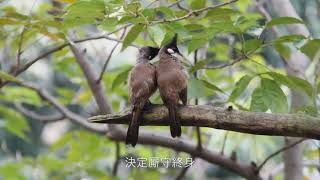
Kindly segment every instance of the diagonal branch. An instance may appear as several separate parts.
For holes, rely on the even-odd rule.
[[[261,169],[270,159],[284,151],[286,151],[286,150],[291,148],[304,141],[305,140],[307,140],[303,138],[299,140],[298,140],[295,142],[283,147],[275,152],[271,154],[259,165],[257,169],[258,171],[261,170]]]
[[[94,70],[90,64],[85,60],[85,56],[84,51],[80,51],[80,49],[76,46],[74,42],[69,39],[68,38],[70,48],[74,55],[76,60],[80,66],[85,77],[86,78],[90,88],[97,103],[101,112],[107,114],[112,112],[113,111],[109,101],[105,95],[101,84],[97,84],[96,82],[96,78],[97,76]]]
[[[72,112],[66,108],[66,107],[59,103],[59,101],[48,93],[48,92],[42,89],[41,89],[35,85],[21,82],[18,84],[20,85],[33,90],[37,92],[39,95],[40,96],[56,108],[63,116],[67,118],[74,123],[78,124],[83,127],[89,130],[94,131],[98,133],[105,133],[107,130],[107,128],[103,126],[100,126],[88,123],[89,122],[86,122],[84,118]]]
[[[237,110],[228,111],[227,109],[215,107],[207,105],[200,105],[194,106],[191,105],[185,106],[179,108],[178,112],[181,120],[181,124],[185,126],[194,126],[207,127],[234,131],[253,134],[276,136],[283,136],[302,137],[320,140],[320,119],[306,115],[298,114],[274,114],[257,112],[235,111]],[[144,113],[141,125],[150,125],[165,126],[169,125],[167,118],[167,109],[163,106],[157,105]],[[117,114],[102,115],[89,118],[90,122],[98,123],[119,124],[128,124],[130,117],[130,111],[126,110]]]
[[[15,106],[16,109],[21,113],[26,116],[38,121],[45,122],[54,122],[59,121],[65,119],[65,118],[61,113],[57,113],[50,115],[41,115],[34,112],[26,108],[21,104],[20,103],[16,103]]]
[[[108,65],[115,50],[120,43],[121,42],[117,42],[111,50],[104,64],[101,72],[98,79],[97,78],[97,83],[100,83],[101,79],[102,80],[104,73],[105,72]],[[120,41],[121,40],[123,39],[125,34],[126,34],[126,29],[125,27],[120,37]]]

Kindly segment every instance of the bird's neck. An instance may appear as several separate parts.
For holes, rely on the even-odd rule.
[[[143,63],[148,63],[149,61],[147,58],[143,57],[138,57],[137,62],[138,63],[145,64]]]

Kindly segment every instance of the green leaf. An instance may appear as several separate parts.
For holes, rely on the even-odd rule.
[[[13,76],[3,71],[0,71],[0,78],[11,82],[15,82],[19,83],[20,81]]]
[[[131,3],[127,4],[124,8],[124,10],[130,12],[129,14],[135,13],[133,14],[135,14],[140,10],[141,6],[140,2],[138,1],[131,1]]]
[[[193,0],[191,3],[191,8],[194,10],[204,8],[206,5],[207,0]]]
[[[312,39],[314,40],[310,40],[301,47],[300,50],[305,54],[312,60],[313,60],[316,54],[320,49],[320,39]]]
[[[266,24],[266,27],[269,27],[267,28],[278,25],[293,24],[303,24],[305,23],[301,20],[293,17],[277,17],[279,18],[274,18]]]
[[[126,49],[132,42],[135,42],[133,41],[137,38],[141,31],[143,31],[144,27],[144,26],[140,24],[136,24],[138,25],[133,26],[126,36],[123,42],[122,50]]]
[[[293,76],[286,76],[279,73],[273,72],[269,72],[265,74],[267,74],[269,75],[276,81],[280,84],[282,84],[286,86],[292,90],[301,90],[305,92],[309,97],[312,97],[313,95],[313,88],[311,84],[307,81],[303,79]]]
[[[240,96],[242,93],[247,87],[250,82],[253,78],[252,76],[246,75],[244,76],[236,83],[235,88],[232,92],[230,96],[229,97],[228,101],[230,102],[234,102],[238,96]]]
[[[170,8],[163,6],[156,8],[157,11],[162,12],[165,16],[167,18],[171,18],[175,17],[175,15],[174,11]]]
[[[192,73],[198,70],[202,69],[208,64],[214,60],[210,59],[204,59],[206,60],[201,60],[198,62],[193,66],[192,67],[189,71],[191,73]]]
[[[130,70],[131,72],[132,66],[127,66],[129,67],[125,67],[124,70],[121,71],[116,77],[113,81],[112,84],[112,90],[113,90],[118,86],[126,81],[128,77]]]
[[[273,80],[262,78],[261,81],[261,87],[255,89],[252,95],[250,110],[253,111],[257,111],[264,112],[268,110],[266,109],[270,109],[272,113],[287,113],[288,111],[288,104],[286,95],[284,94],[282,90],[277,83]]]
[[[95,23],[97,19],[102,19],[105,15],[105,6],[104,1],[100,0],[96,0],[86,1],[81,0],[76,2],[65,8],[65,12],[66,12],[62,17],[64,21],[64,26],[69,27],[76,26],[86,24],[91,24]]]
[[[22,24],[22,22],[20,21],[14,20],[16,19],[6,18],[0,18],[0,24],[1,26],[6,25],[15,25]]]
[[[264,100],[264,90],[261,88],[256,88],[253,92],[251,96],[251,100],[250,111],[255,112],[264,112],[268,110],[268,108],[265,104],[263,98]]]
[[[205,86],[203,82],[196,78],[191,78],[193,79],[189,79],[188,86],[188,98],[197,98],[204,97],[206,92],[205,91]]]
[[[4,163],[0,166],[0,170],[1,178],[5,179],[24,180],[27,178],[22,175],[23,164],[18,161],[14,162],[8,162]]]
[[[215,85],[211,83],[206,80],[199,80],[203,82],[203,83],[206,87],[215,91],[220,91],[218,92],[224,93],[224,91],[220,89],[220,88]]]
[[[272,43],[298,43],[305,39],[306,39],[306,37],[300,34],[291,34],[293,35],[288,35],[282,36],[272,41]]]
[[[212,10],[210,10],[208,11],[205,17],[208,18],[212,18],[213,20],[222,19],[220,18],[225,19],[229,19],[231,15],[233,15],[237,13],[237,12],[231,9],[225,8],[216,8]]]
[[[295,87],[292,87],[292,89],[297,88],[304,91],[308,95],[310,96],[308,97],[312,97],[313,95],[313,88],[311,84],[307,81],[303,79],[293,76],[288,76],[288,77],[293,83]]]
[[[160,48],[161,44],[165,37],[165,31],[162,27],[161,25],[156,25],[154,26],[149,26],[148,28],[148,32],[150,37]]]
[[[188,53],[190,53],[196,50],[197,49],[201,48],[202,46],[208,42],[208,40],[206,39],[193,39],[189,42],[188,47]]]
[[[187,24],[183,26],[189,31],[192,32],[200,32],[198,31],[202,32],[205,28],[206,27],[200,24],[193,23],[191,24]]]
[[[115,17],[108,17],[110,18],[105,18],[104,21],[99,25],[106,30],[110,30],[108,31],[114,30],[114,29],[118,23],[118,19]]]
[[[36,92],[28,88],[17,86],[6,86],[2,88],[3,92],[4,93],[0,93],[0,99],[5,101],[17,103],[26,103],[34,105],[36,105],[36,106],[41,104],[41,100],[40,98]]]
[[[0,106],[0,113],[2,117],[5,121],[5,123],[3,127],[8,131],[24,140],[28,141],[29,140],[25,134],[25,133],[30,131],[30,128],[26,120],[23,115],[22,115],[18,112],[10,108],[4,106]]]
[[[259,48],[262,44],[262,42],[260,40],[256,39],[251,39],[244,42],[244,50],[247,54],[248,53]]]
[[[273,46],[275,49],[283,58],[288,59],[290,58],[291,51],[289,47],[284,44],[278,43],[274,43]]]

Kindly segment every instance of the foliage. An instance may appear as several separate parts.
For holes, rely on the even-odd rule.
[[[177,33],[179,48],[192,62],[196,49],[198,53],[198,62],[186,67],[190,75],[188,85],[188,100],[191,105],[195,99],[200,99],[199,103],[220,106],[234,105],[237,109],[256,112],[285,113],[294,112],[290,105],[291,100],[289,91],[295,90],[305,94],[310,104],[295,111],[318,117],[317,111],[319,102],[318,95],[320,85],[316,68],[301,69],[308,72],[308,77],[298,77],[286,74],[285,67],[291,55],[295,52],[302,52],[316,64],[319,60],[320,40],[298,34],[284,34],[279,37],[270,36],[272,28],[281,28],[289,24],[301,24],[309,26],[305,19],[299,19],[291,17],[278,17],[266,22],[264,17],[256,11],[255,3],[246,0],[225,6],[206,10],[188,16],[189,12],[176,6],[176,1],[169,0],[166,4],[150,1],[98,0],[56,0],[55,3],[44,1],[36,2],[37,6],[32,6],[27,13],[16,3],[8,1],[0,2],[0,48],[11,62],[1,61],[0,82],[9,82],[0,91],[0,119],[1,135],[1,141],[9,144],[8,150],[0,150],[0,179],[32,179],[36,177],[42,179],[111,179],[115,151],[112,141],[74,125],[65,133],[53,144],[49,147],[40,143],[39,154],[35,157],[10,144],[8,134],[25,140],[32,150],[34,143],[41,140],[34,132],[43,132],[43,126],[34,126],[35,120],[22,114],[15,107],[16,103],[22,104],[32,111],[45,115],[52,114],[51,104],[47,102],[33,90],[18,85],[22,82],[35,82],[48,91],[60,102],[74,112],[85,117],[96,113],[97,109],[92,108],[92,93],[87,81],[69,48],[63,47],[48,56],[44,56],[27,71],[18,76],[15,72],[16,61],[20,58],[20,67],[46,52],[65,43],[71,32],[76,32],[74,39],[93,38],[89,41],[80,44],[88,50],[85,55],[96,71],[99,75],[107,55],[114,44],[109,39],[117,39],[123,45],[115,51],[103,79],[105,93],[112,105],[114,111],[123,110],[128,104],[127,78],[135,60],[134,47],[147,45],[162,47]],[[279,139],[235,133],[231,133],[226,151],[229,155],[234,150],[238,150],[240,159],[253,158],[249,154],[257,154],[256,162],[260,162],[272,152],[278,149],[282,144]],[[131,154],[142,157],[147,156],[171,156],[174,151],[158,147],[143,147],[139,145],[133,150],[121,144],[121,155],[125,156]],[[160,172],[153,169],[127,169],[131,178],[151,178],[160,179],[160,176],[175,176],[180,169],[166,169]],[[202,129],[209,136],[202,136],[205,142],[209,142],[209,146],[217,149],[222,146],[224,131]],[[187,0],[180,3],[181,6],[193,11],[212,6],[221,1]],[[221,171],[221,166],[214,176],[235,179],[236,175]],[[306,153],[309,159],[316,159],[314,145]],[[127,33],[123,39],[119,39],[122,33],[116,29],[127,26]],[[162,103],[158,92],[151,98],[154,103]],[[11,155],[21,151],[23,157],[17,160]],[[153,131],[168,131],[165,127],[153,127]],[[282,159],[276,158],[272,163],[277,163]],[[193,177],[197,176],[197,172],[191,170]],[[276,65],[271,57],[270,54],[277,60]],[[188,155],[180,153],[176,155],[183,157]],[[184,133],[190,132],[187,128],[183,128]],[[45,73],[39,75],[39,69]],[[191,137],[196,141],[196,134]],[[255,151],[250,147],[255,144]],[[100,37],[101,33],[108,37]],[[196,71],[198,76],[192,76]]]

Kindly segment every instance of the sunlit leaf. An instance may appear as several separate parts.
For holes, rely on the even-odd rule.
[[[4,106],[0,106],[0,113],[2,117],[5,121],[5,123],[3,126],[3,128],[24,140],[28,141],[28,139],[25,133],[31,130],[26,120],[23,115],[13,109]]]
[[[288,59],[290,58],[291,51],[289,47],[284,44],[278,43],[274,43],[273,46],[275,49],[283,58]]]
[[[292,90],[301,90],[305,92],[309,97],[312,97],[313,93],[313,88],[311,84],[307,81],[303,79],[293,76],[287,76],[274,72],[268,72],[267,74],[269,75],[276,81],[280,84],[282,84],[288,87]]]
[[[274,18],[266,24],[266,27],[269,27],[277,25],[293,24],[303,24],[305,23],[301,20],[293,17],[276,17],[278,18]]]
[[[0,71],[0,79],[1,79],[13,82],[21,82],[13,76],[3,71]]]
[[[231,102],[235,101],[237,97],[241,95],[247,87],[252,79],[253,79],[253,76],[246,75],[242,77],[235,85],[235,89],[234,89],[229,97],[228,101]]]
[[[320,39],[312,39],[314,40],[310,40],[301,47],[300,50],[305,54],[312,60],[313,60],[317,52],[319,52],[320,48]]]
[[[220,89],[220,88],[215,85],[211,83],[206,80],[201,80],[207,88],[209,88],[215,91],[220,91],[218,92],[224,93],[224,91]]]
[[[204,44],[208,42],[208,40],[206,39],[193,39],[189,42],[188,47],[188,53],[190,53],[196,50],[197,49],[201,48]]]
[[[77,1],[78,0],[55,0],[62,3],[73,3]]]
[[[272,80],[263,78],[261,80],[261,87],[256,88],[253,93],[252,96],[250,110],[253,111],[257,111],[264,112],[268,109],[269,109],[274,113],[287,113],[288,111],[288,104],[286,95],[284,94],[282,90],[276,82]]]
[[[114,88],[116,87],[123,83],[127,80],[129,73],[132,68],[132,66],[127,66],[129,67],[123,68],[125,69],[121,71],[116,77],[112,83],[112,90],[116,89]]]
[[[306,39],[306,37],[300,34],[293,34],[291,35],[285,35],[278,38],[274,40],[273,39],[273,43],[298,43],[305,39]]]
[[[140,33],[142,30],[143,32],[144,26],[140,24],[136,24],[138,25],[133,26],[128,33],[125,38],[123,42],[122,49],[123,50],[127,48],[133,41],[134,43],[134,41]]]
[[[158,46],[159,47],[160,47],[163,40],[165,36],[165,31],[162,27],[161,25],[154,25],[156,26],[152,26],[148,27],[148,32],[150,36],[150,37]]]
[[[196,9],[200,9],[205,7],[206,6],[206,2],[208,1],[205,0],[193,0],[191,3],[191,8],[195,10]]]

